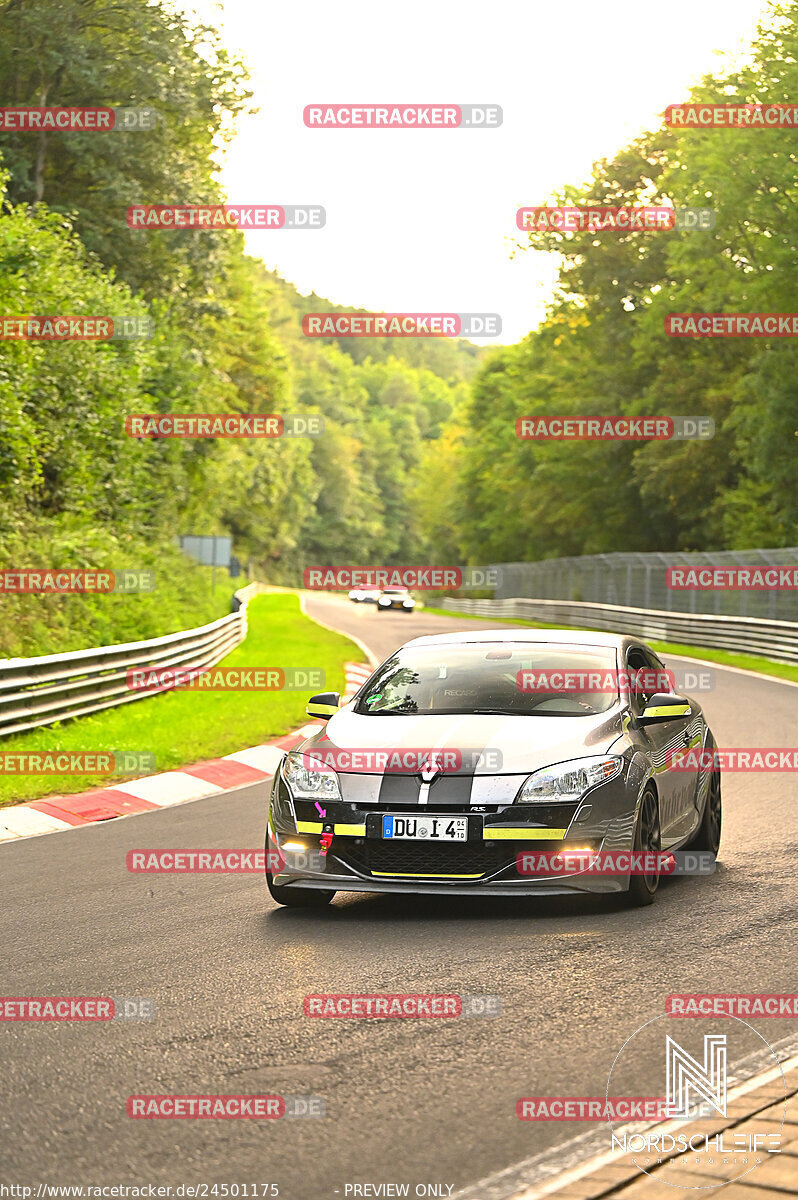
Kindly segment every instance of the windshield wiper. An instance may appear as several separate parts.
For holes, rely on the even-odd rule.
[[[597,715],[595,712],[582,712],[578,713],[555,710],[539,711],[535,709],[529,710],[515,710],[483,708],[476,708],[468,711],[476,715],[497,715],[520,716],[553,717]]]

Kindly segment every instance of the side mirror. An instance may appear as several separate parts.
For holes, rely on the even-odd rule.
[[[659,692],[651,696],[643,712],[637,719],[639,725],[648,725],[691,716],[690,702],[685,698],[672,693]]]
[[[311,717],[327,720],[338,711],[340,704],[340,694],[336,692],[324,692],[311,697],[306,708],[306,714]]]

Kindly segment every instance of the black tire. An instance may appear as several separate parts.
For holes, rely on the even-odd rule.
[[[699,851],[707,851],[717,856],[719,849],[722,825],[721,781],[719,771],[714,771],[711,777],[708,793],[700,826],[688,845],[689,849]]]
[[[634,850],[643,852],[648,851],[659,851],[661,847],[658,801],[654,789],[648,785],[641,800],[640,809],[634,837]],[[658,869],[653,875],[630,875],[628,898],[630,905],[637,907],[653,904],[659,882],[660,873]]]
[[[270,873],[266,871],[266,880],[268,889],[273,899],[278,903],[287,907],[308,908],[320,908],[328,905],[335,895],[335,890],[307,888],[274,884]]]

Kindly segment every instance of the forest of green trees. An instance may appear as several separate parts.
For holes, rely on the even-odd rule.
[[[543,324],[518,345],[495,352],[476,379],[454,454],[460,553],[492,562],[618,551],[738,549],[795,545],[798,540],[798,346],[790,339],[670,339],[663,332],[668,312],[798,312],[798,156],[794,131],[725,128],[672,130],[663,126],[641,136],[612,160],[597,163],[587,187],[564,187],[551,204],[706,206],[716,212],[716,227],[708,232],[530,233],[528,253],[556,250],[563,258],[557,295]],[[706,415],[715,419],[716,435],[710,442],[518,442],[509,432],[517,415],[542,414]],[[798,5],[793,1],[776,9],[753,49],[750,65],[740,72],[704,78],[691,94],[696,101],[794,104],[798,95]]]
[[[462,341],[305,339],[301,314],[336,306],[305,296],[245,252],[238,232],[135,232],[125,227],[125,207],[137,202],[219,203],[218,158],[251,101],[244,64],[230,57],[214,29],[192,26],[163,0],[0,0],[0,71],[5,105],[151,105],[162,115],[154,132],[146,134],[0,133],[0,313],[134,313],[155,319],[150,341],[41,343],[0,341],[0,566],[137,564],[161,556],[169,571],[179,570],[173,545],[177,533],[232,533],[237,555],[273,582],[297,582],[306,563],[489,562],[624,550],[713,549],[795,544],[798,509],[798,348],[789,339],[670,340],[662,332],[667,311],[798,311],[796,149],[792,130],[652,130],[596,168],[587,186],[565,186],[552,203],[699,205],[716,210],[717,226],[710,232],[532,233],[519,253],[557,252],[563,257],[559,286],[544,322],[517,346],[483,349]],[[708,443],[534,443],[515,438],[515,417],[540,413],[706,414],[714,418],[717,435]],[[123,432],[127,412],[321,412],[327,425],[321,438],[270,441],[134,440]],[[798,0],[769,17],[745,71],[704,79],[693,95],[718,101],[798,102]]]

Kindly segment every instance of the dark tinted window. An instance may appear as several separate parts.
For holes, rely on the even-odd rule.
[[[670,692],[671,688],[668,673],[661,661],[653,652],[637,647],[632,647],[627,654],[627,670],[635,685],[631,689],[631,703],[635,712],[642,712],[652,695],[658,692]]]

